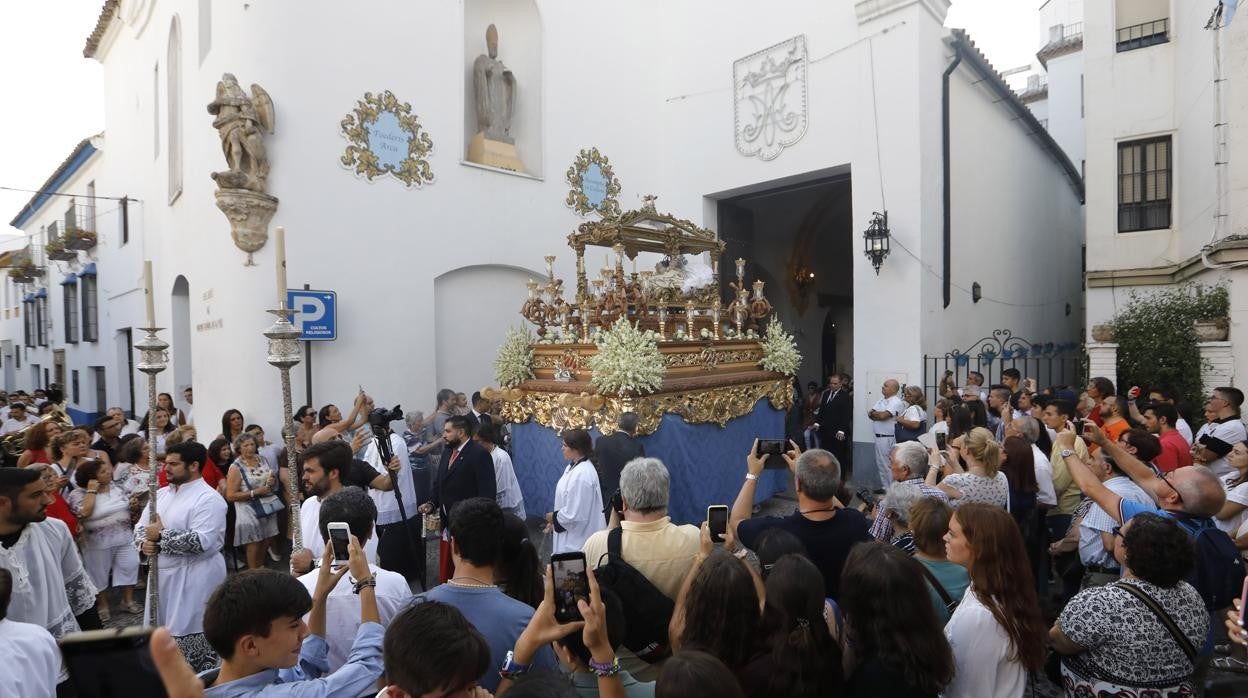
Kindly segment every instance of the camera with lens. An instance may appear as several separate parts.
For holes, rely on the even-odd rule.
[[[391,422],[404,419],[404,415],[401,406],[397,405],[393,408],[388,410],[385,408],[376,408],[369,413],[368,417],[368,421],[370,425],[375,431],[379,429],[384,430],[388,430]]]

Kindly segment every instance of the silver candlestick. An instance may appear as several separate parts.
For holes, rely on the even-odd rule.
[[[282,434],[287,454],[287,464],[290,528],[292,543],[292,556],[303,549],[300,515],[299,482],[294,445],[294,433],[290,376],[290,368],[300,362],[301,354],[298,342],[301,332],[292,324],[291,319],[297,311],[288,309],[285,302],[280,302],[278,309],[266,311],[275,315],[278,320],[262,333],[268,338],[268,363],[279,369],[280,373],[284,416]]]
[[[149,525],[157,520],[157,493],[159,488],[157,464],[157,429],[155,425],[154,411],[157,407],[156,375],[166,369],[168,360],[166,351],[170,345],[155,335],[162,327],[139,328],[147,334],[133,346],[141,352],[137,369],[148,375],[148,424],[147,437],[149,448],[148,464],[149,472],[148,489],[149,493],[148,516]],[[148,556],[149,570],[147,584],[148,596],[145,612],[148,625],[154,627],[159,626],[159,591],[158,560],[159,546],[157,543],[156,552]]]

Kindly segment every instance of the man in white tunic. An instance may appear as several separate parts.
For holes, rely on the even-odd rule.
[[[552,553],[580,552],[588,538],[594,533],[605,528],[602,497],[597,471],[589,459],[592,449],[592,441],[587,431],[573,428],[562,435],[564,456],[569,462],[557,484],[554,499],[554,510],[546,515],[548,527],[553,533]]]
[[[6,569],[0,567],[0,656],[4,657],[10,669],[0,673],[0,696],[55,696],[61,668],[61,655],[55,639],[47,630],[38,625],[10,620],[7,615],[12,589],[12,574]]]
[[[502,510],[523,520],[526,516],[521,489],[514,471],[514,467],[509,454],[497,445],[499,438],[497,424],[485,423],[473,437],[489,452],[494,465],[496,488],[496,500]]]
[[[97,591],[87,575],[68,529],[60,520],[47,518],[46,509],[54,501],[51,493],[37,470],[0,467],[0,567],[8,571],[12,578],[12,589],[7,616],[9,620],[40,626],[57,638],[80,629],[79,617],[91,628],[99,628],[98,620],[93,611]],[[57,679],[63,681],[69,677],[62,668]]]
[[[874,422],[873,426],[877,472],[880,479],[881,488],[891,482],[891,451],[896,444],[895,435],[895,418],[904,411],[906,406],[899,396],[900,385],[896,379],[888,379],[882,385],[882,396],[868,412],[869,418]]]
[[[226,509],[226,501],[202,479],[201,468],[207,456],[206,447],[194,441],[170,446],[166,458],[166,473],[169,485],[159,490],[157,497],[157,521],[149,526],[146,513],[135,527],[135,539],[144,553],[150,555],[159,551],[159,624],[168,628],[193,670],[203,671],[216,666],[218,658],[203,636],[202,616],[209,597],[226,576],[224,557],[220,553],[224,541]]]

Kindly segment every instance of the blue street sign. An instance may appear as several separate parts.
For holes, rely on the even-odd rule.
[[[319,290],[288,289],[288,307],[297,311],[292,320],[293,324],[302,331],[299,341],[324,341],[336,339],[336,292]]]

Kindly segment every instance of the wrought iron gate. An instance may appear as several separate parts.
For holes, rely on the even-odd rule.
[[[965,350],[956,349],[941,356],[924,355],[924,390],[930,406],[939,396],[938,390],[941,379],[947,371],[951,373],[956,386],[966,386],[969,373],[976,371],[984,375],[984,387],[1000,383],[1002,372],[1008,368],[1017,368],[1024,378],[1034,378],[1040,390],[1052,386],[1069,386],[1080,392],[1087,381],[1087,358],[1081,345],[1075,342],[1061,343],[1034,343],[1013,335],[1011,330],[1000,329],[972,344]]]

